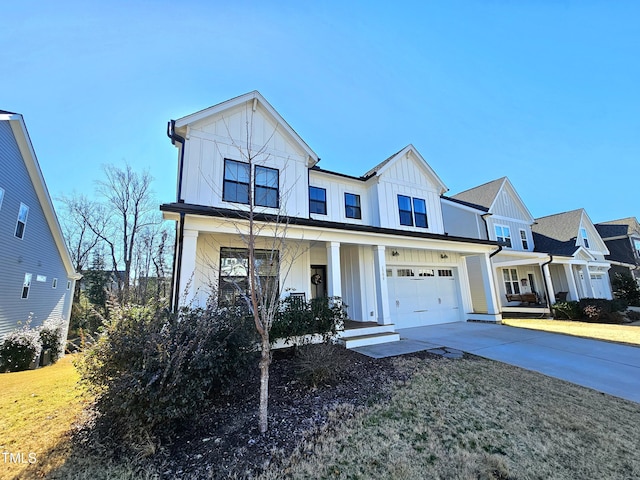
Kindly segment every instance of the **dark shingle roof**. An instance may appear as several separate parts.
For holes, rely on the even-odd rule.
[[[465,202],[476,208],[479,206],[487,210],[491,207],[499,191],[507,177],[501,177],[501,178],[491,181],[479,186],[464,191],[452,196],[452,198]]]
[[[401,152],[407,147],[403,147],[403,148],[391,155],[368,171],[363,175],[363,178],[367,179],[372,176],[374,175],[388,163],[397,155]]]
[[[572,256],[578,248],[576,245],[576,240],[584,212],[584,208],[571,211],[542,217],[535,220],[536,223],[532,226],[535,246],[535,251],[566,256]]]
[[[461,200],[457,199],[453,197],[442,195],[441,198],[442,198],[449,201],[463,205],[476,209],[486,212],[488,211],[488,208],[486,207]]]
[[[2,110],[0,108],[0,114],[10,114],[12,115],[17,113],[13,112]]]
[[[603,239],[619,236],[629,236],[635,233],[640,233],[640,226],[637,219],[634,216],[621,219],[602,222],[595,225]]]

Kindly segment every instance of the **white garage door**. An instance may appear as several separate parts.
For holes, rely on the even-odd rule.
[[[606,282],[603,275],[590,274],[592,289],[593,287],[594,298],[606,298],[609,296],[607,295]]]
[[[389,305],[392,319],[398,328],[403,328],[453,322],[461,320],[459,304],[458,285],[455,269],[446,269],[434,267],[406,267],[389,267],[387,271],[389,298]]]

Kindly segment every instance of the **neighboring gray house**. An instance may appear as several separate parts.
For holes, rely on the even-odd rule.
[[[621,219],[602,222],[595,225],[611,254],[605,257],[611,262],[610,278],[617,273],[630,273],[640,285],[640,225],[635,217],[630,217]]]
[[[0,337],[32,318],[32,326],[38,326],[48,319],[62,319],[68,327],[75,283],[80,276],[75,272],[41,171],[22,116],[18,114],[0,110]]]

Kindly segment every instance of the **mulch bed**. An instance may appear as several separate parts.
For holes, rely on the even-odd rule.
[[[372,402],[381,401],[388,397],[393,386],[409,378],[412,372],[398,367],[393,358],[373,359],[349,350],[342,350],[339,371],[332,385],[321,385],[316,388],[304,384],[296,373],[296,358],[292,352],[275,352],[270,370],[269,429],[264,435],[259,433],[257,420],[259,386],[257,364],[255,376],[245,385],[241,395],[222,399],[205,414],[184,425],[181,431],[169,438],[162,439],[162,447],[151,456],[143,458],[141,467],[148,472],[147,466],[160,473],[160,478],[174,479],[219,478],[251,478],[259,474],[268,465],[277,465],[288,457],[305,440],[317,435],[327,424],[330,412],[340,405],[346,404],[357,410]],[[84,430],[85,446],[95,443],[86,439],[97,433]]]

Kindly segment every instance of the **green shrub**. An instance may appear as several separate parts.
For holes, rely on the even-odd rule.
[[[271,339],[286,338],[301,335],[318,333],[323,334],[327,338],[335,334],[342,323],[347,317],[346,308],[339,297],[327,298],[315,298],[309,302],[296,298],[288,297],[282,300],[280,308],[272,326],[270,334]]]
[[[630,273],[626,272],[622,273],[616,273],[612,279],[612,285],[614,290],[614,294],[616,298],[623,300],[629,305],[636,306],[640,306],[640,289],[637,282]]]
[[[323,385],[335,383],[339,378],[341,373],[345,370],[346,363],[346,351],[344,347],[328,343],[320,343],[322,344],[306,345],[298,348],[296,352],[296,361],[295,365],[297,375],[303,383],[314,388]]]
[[[95,344],[88,349],[80,366],[82,378],[97,394],[97,408],[113,437],[136,442],[143,438],[157,438],[158,434],[169,435],[181,420],[191,417],[209,405],[212,399],[237,387],[250,370],[249,364],[255,365],[254,351],[256,340],[255,327],[243,309],[234,307],[215,310],[183,310],[176,316],[163,310],[146,307],[121,307],[115,306],[104,326],[104,332]]]
[[[553,305],[554,318],[559,319],[567,319],[571,320],[581,318],[582,314],[579,303],[575,301],[565,301],[563,302],[558,302]]]
[[[625,311],[627,307],[625,301],[618,299],[612,300],[597,298],[584,298],[579,301],[579,305],[584,319],[590,322],[599,323],[622,323],[622,316],[619,312]]]
[[[0,371],[5,372],[13,372],[27,370],[35,359],[39,358],[42,348],[42,344],[40,338],[39,330],[35,328],[30,328],[30,320],[26,325],[8,334],[6,334],[0,347]]]
[[[39,330],[40,339],[43,351],[45,350],[49,350],[51,357],[51,361],[54,363],[61,357],[64,352],[64,340],[63,336],[64,332],[64,324],[62,320],[46,320]]]

